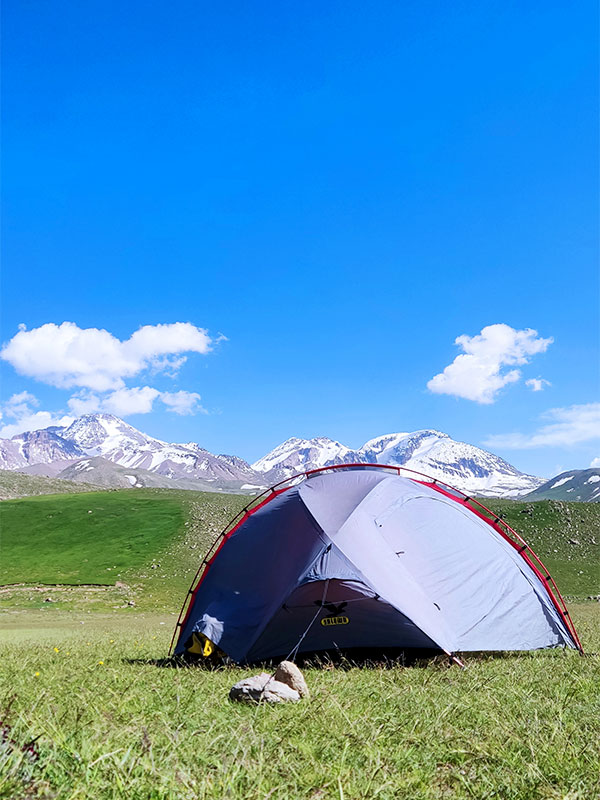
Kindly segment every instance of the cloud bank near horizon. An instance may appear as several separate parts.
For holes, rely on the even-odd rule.
[[[156,399],[165,406],[167,411],[183,416],[199,413],[208,413],[200,404],[201,396],[197,393],[183,391],[173,392],[161,392],[151,387],[146,386],[118,390],[103,397],[91,394],[74,396],[68,400],[69,413],[36,410],[40,404],[38,398],[26,391],[14,395],[0,408],[0,438],[8,438],[27,431],[39,430],[52,426],[68,427],[77,417],[105,411],[121,418],[134,414],[147,414],[154,410],[154,403]]]

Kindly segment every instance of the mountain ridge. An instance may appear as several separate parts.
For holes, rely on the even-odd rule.
[[[473,445],[453,440],[448,434],[434,429],[386,434],[369,439],[362,447],[354,449],[323,435],[309,439],[291,437],[251,465],[239,456],[224,454],[215,455],[195,442],[169,443],[143,433],[114,415],[98,413],[83,415],[66,427],[52,426],[48,428],[16,435],[11,439],[0,440],[0,468],[33,472],[46,471],[80,479],[84,472],[87,480],[104,484],[112,479],[122,486],[125,479],[134,486],[150,480],[150,474],[161,476],[167,486],[174,482],[204,489],[249,491],[267,486],[300,472],[341,463],[379,463],[405,467],[445,482],[467,493],[491,497],[522,496],[541,486],[545,480],[521,472],[498,456]],[[140,481],[122,477],[124,473],[114,469],[111,478],[108,462],[139,473]],[[93,459],[83,467],[76,466],[83,459]]]
[[[559,474],[544,483],[532,492],[522,497],[523,500],[550,500],[584,502],[600,502],[600,468],[589,468],[582,470],[570,470]]]
[[[266,482],[271,484],[299,472],[336,463],[378,463],[404,467],[445,482],[470,494],[485,496],[518,496],[533,490],[543,483],[543,479],[522,473],[500,457],[473,445],[453,440],[449,435],[434,429],[425,429],[415,432],[386,434],[369,440],[360,448],[353,450],[338,442],[324,437],[309,439],[290,438],[252,465],[254,469],[265,475]]]

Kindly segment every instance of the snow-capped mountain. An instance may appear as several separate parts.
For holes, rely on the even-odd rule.
[[[538,487],[543,482],[540,478],[522,473],[500,457],[472,445],[453,440],[446,434],[431,429],[407,434],[393,434],[369,441],[361,449],[368,461],[403,466],[437,479],[445,481],[450,485],[470,494],[482,496],[518,496]]]
[[[55,460],[77,459],[83,456],[100,457],[124,467],[143,469],[172,479],[189,478],[205,481],[245,482],[255,479],[256,475],[246,462],[233,456],[215,456],[195,443],[189,443],[185,445],[167,443],[144,434],[114,415],[106,414],[91,414],[80,417],[67,427],[36,432],[55,444],[56,457],[39,457],[37,451],[27,454],[21,446],[19,459],[12,458],[12,453],[20,446],[14,442],[20,437],[2,441],[7,457],[3,458],[0,449],[0,467],[7,469],[17,469],[37,463],[48,463]],[[21,434],[21,438],[35,435],[31,434]]]
[[[443,481],[470,494],[485,496],[517,496],[531,491],[543,483],[542,479],[522,473],[499,457],[472,445],[454,441],[446,434],[433,430],[424,430],[411,433],[400,433],[384,435],[370,440],[357,450],[352,450],[339,443],[326,438],[304,439],[290,439],[251,466],[264,474],[266,483],[272,483],[302,471],[338,463],[380,463],[406,467]]]
[[[61,433],[64,438],[75,443],[89,455],[97,455],[122,466],[139,468],[175,479],[189,477],[205,480],[244,481],[255,477],[253,471],[245,461],[231,456],[217,456],[193,442],[182,445],[167,443],[144,434],[113,415],[107,414],[94,414],[80,417]]]
[[[351,463],[365,460],[357,456],[357,452],[351,450],[338,442],[325,437],[319,437],[311,439],[302,439],[293,437],[287,440],[253,464],[252,468],[269,479],[281,480],[299,472],[339,463]]]
[[[198,481],[198,489],[211,484],[216,488],[251,489],[269,485],[299,472],[340,463],[383,463],[407,467],[443,481],[470,494],[489,496],[516,496],[530,492],[542,484],[544,480],[520,472],[501,458],[474,446],[452,440],[447,434],[432,430],[390,434],[371,439],[359,449],[352,449],[325,436],[311,439],[290,438],[252,465],[234,455],[215,455],[194,442],[171,444],[144,434],[117,417],[109,414],[93,414],[80,417],[67,427],[54,427],[18,435],[9,440],[0,440],[0,469],[33,471],[36,465],[45,465],[44,470],[56,467],[55,475],[61,473],[82,458],[102,459],[130,470],[141,470],[176,481]],[[102,469],[105,476],[109,474],[108,467],[98,463],[95,468]]]

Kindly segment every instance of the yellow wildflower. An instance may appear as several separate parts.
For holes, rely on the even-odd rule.
[[[104,661],[100,660],[99,662],[98,660],[98,665],[104,665]]]
[[[34,674],[34,677],[38,677],[40,674],[39,670],[38,672],[37,670]]]
[[[60,648],[54,647],[54,651],[57,653],[60,652],[59,649]]]

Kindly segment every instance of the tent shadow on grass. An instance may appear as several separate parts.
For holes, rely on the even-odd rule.
[[[434,666],[440,669],[445,669],[454,665],[446,654],[436,650],[400,651],[390,651],[376,654],[366,651],[357,650],[352,652],[338,652],[303,654],[294,661],[303,669],[335,670],[349,670],[357,668],[378,670],[400,668],[425,668]],[[188,668],[212,671],[246,668],[268,671],[274,669],[282,658],[243,664],[221,660],[175,656],[155,659],[139,658],[124,659],[124,663],[135,665],[143,665],[169,669]],[[468,663],[523,658],[541,658],[540,651],[485,651],[468,654]]]
[[[443,670],[454,665],[443,651],[419,649],[403,650],[397,647],[376,653],[369,649],[356,648],[351,651],[334,651],[300,654],[295,660],[298,666],[304,669],[335,670],[348,670],[358,668],[375,670],[401,668],[425,668],[433,666]],[[124,659],[124,663],[135,665],[144,665],[171,669],[186,668],[199,669],[205,671],[219,671],[244,668],[268,671],[273,670],[284,657],[243,664],[239,664],[219,658],[196,658],[184,655],[153,659],[141,658]],[[536,651],[481,651],[468,653],[466,666],[476,663],[517,659],[530,659],[551,658],[557,655],[571,655],[581,657],[581,653],[571,653],[570,649],[563,647]],[[593,656],[598,654],[588,652],[587,656]]]

